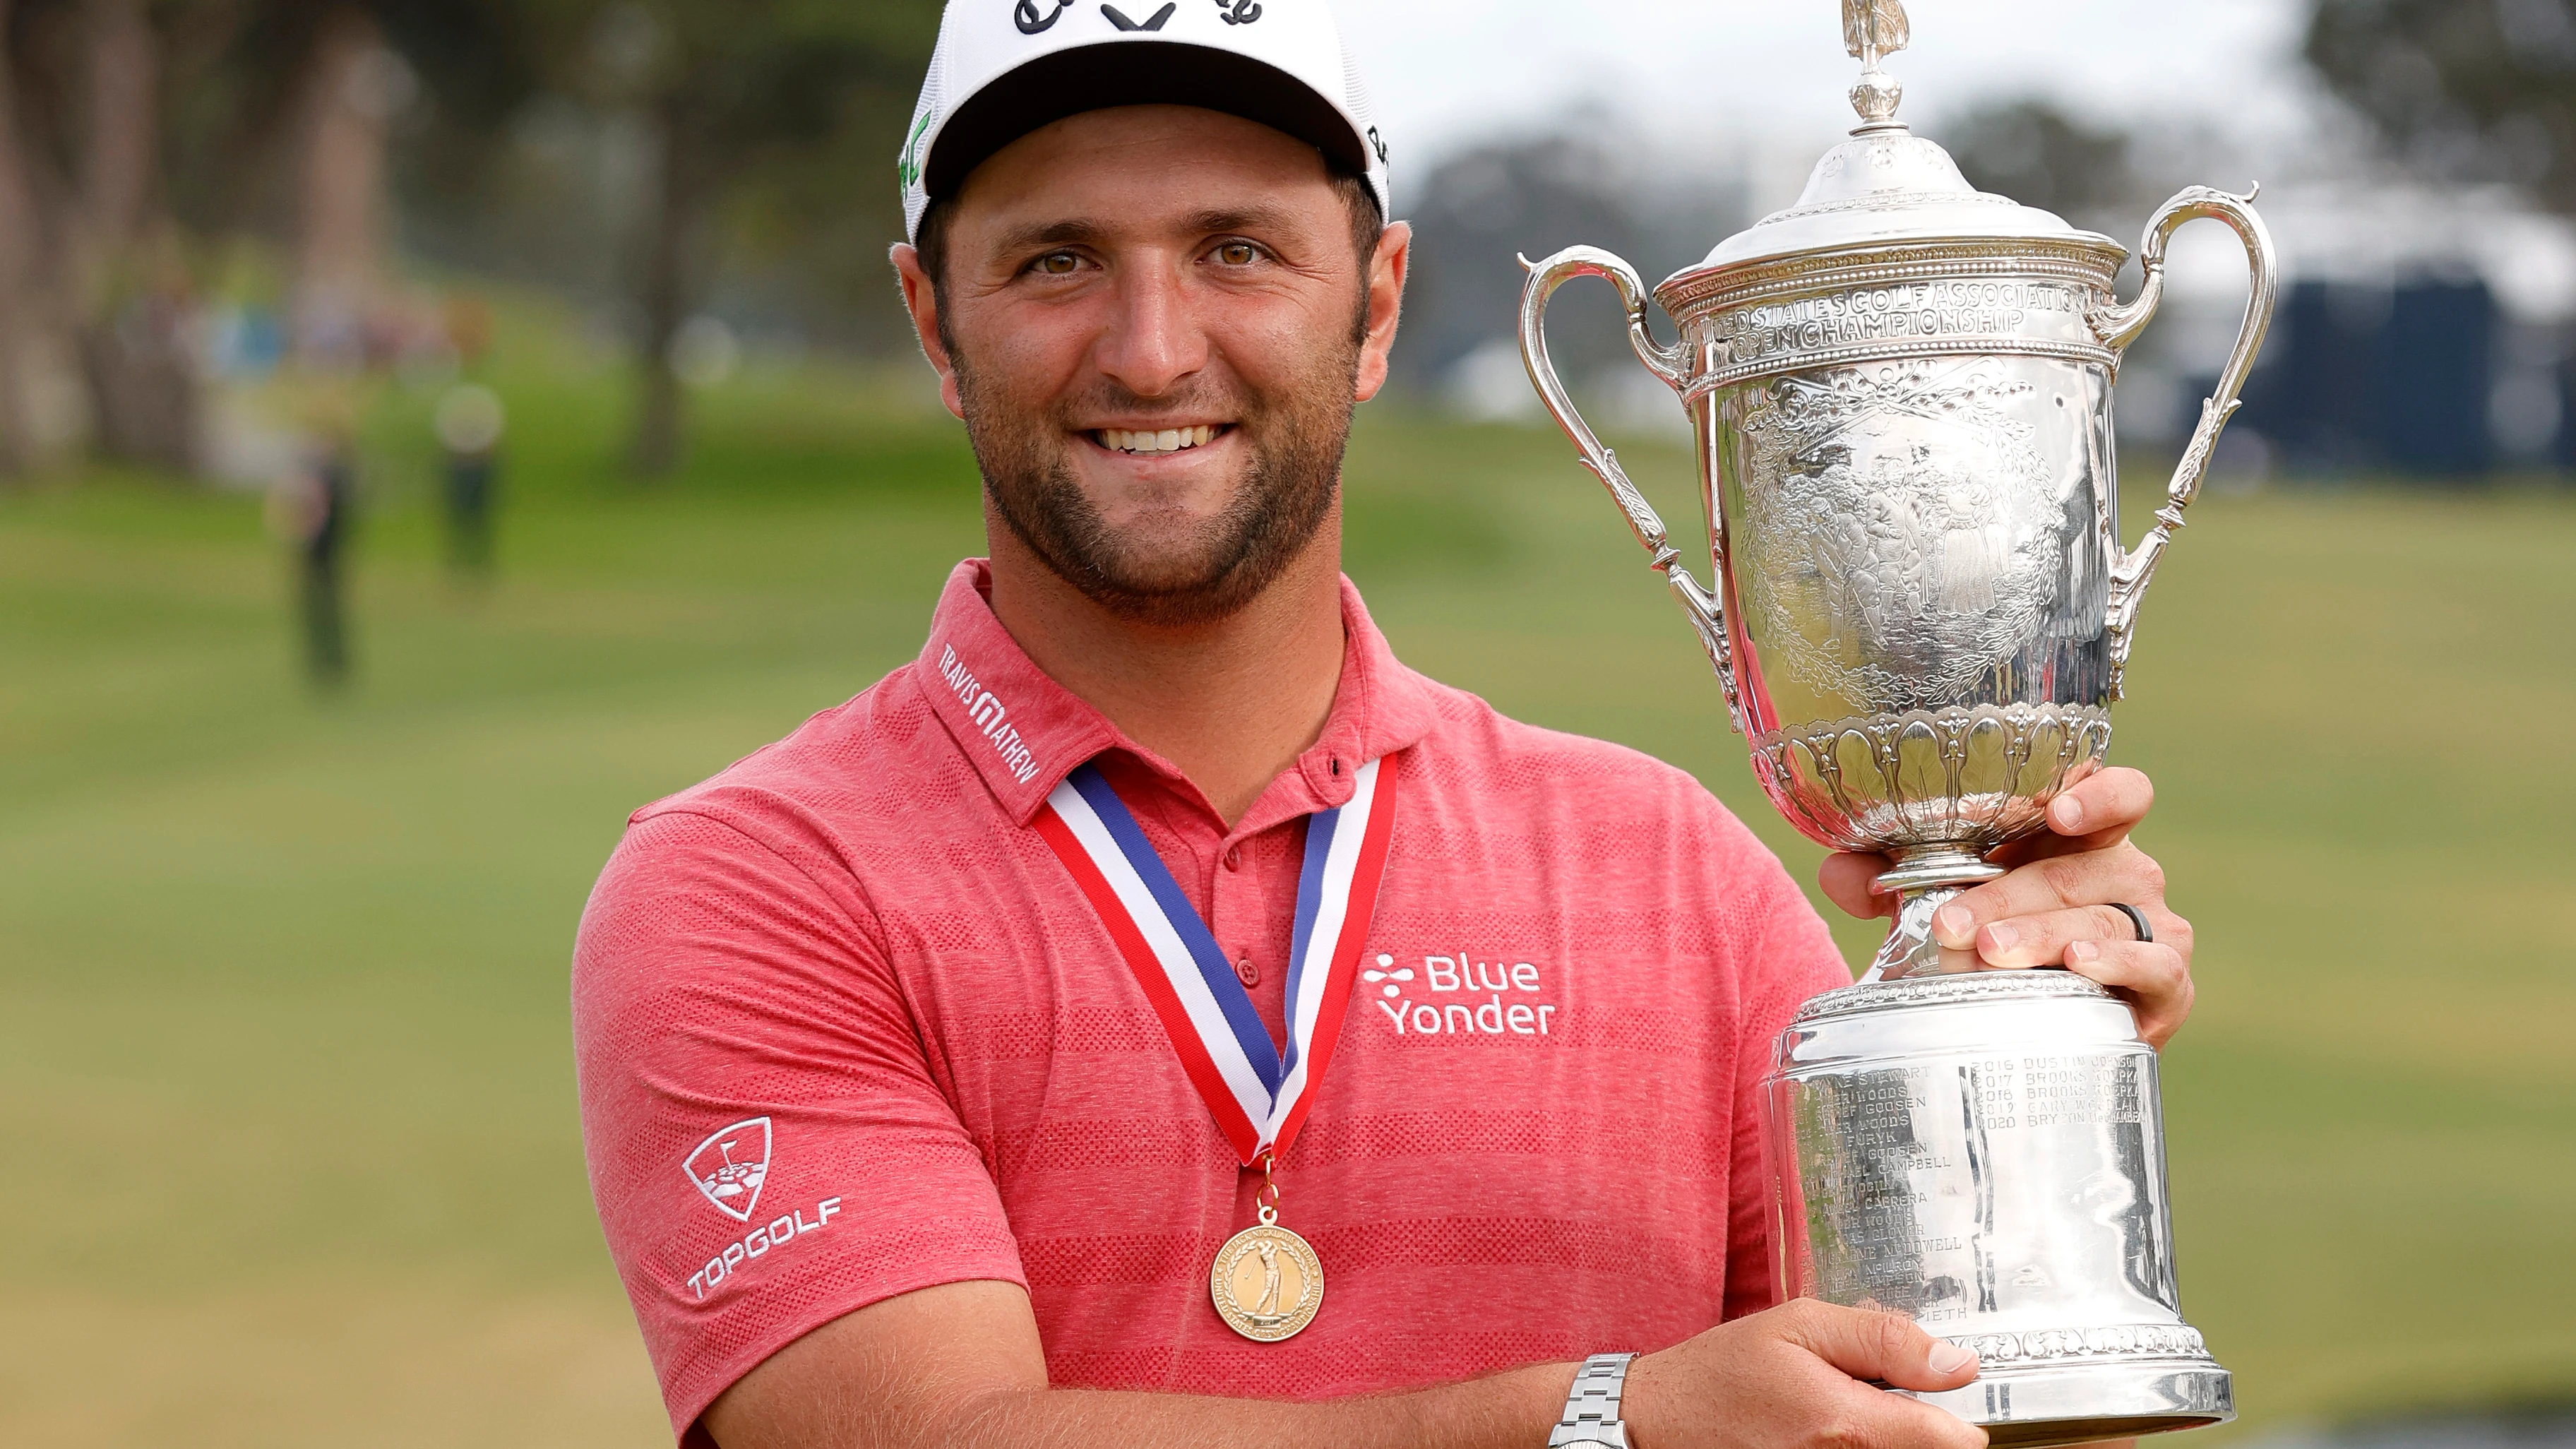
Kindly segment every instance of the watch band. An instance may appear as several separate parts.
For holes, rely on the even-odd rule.
[[[1575,1377],[1564,1416],[1549,1437],[1549,1449],[1560,1449],[1564,1446],[1600,1445],[1628,1449],[1629,1443],[1621,1417],[1620,1402],[1626,1373],[1635,1355],[1630,1353],[1597,1354],[1586,1360]]]

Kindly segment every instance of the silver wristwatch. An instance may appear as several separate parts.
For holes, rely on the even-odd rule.
[[[1624,1379],[1634,1355],[1629,1353],[1594,1355],[1585,1362],[1575,1377],[1564,1415],[1547,1442],[1551,1449],[1567,1446],[1613,1446],[1617,1449],[1629,1449],[1629,1442],[1619,1410]]]

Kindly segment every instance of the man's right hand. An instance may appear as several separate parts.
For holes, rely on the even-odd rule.
[[[1669,1350],[1636,1360],[1628,1377],[1621,1408],[1634,1449],[1984,1449],[1986,1432],[1928,1404],[1870,1386],[1871,1380],[1906,1389],[1936,1391],[1960,1388],[1976,1379],[1976,1356],[1932,1336],[1906,1318],[1803,1299],[1714,1328]]]

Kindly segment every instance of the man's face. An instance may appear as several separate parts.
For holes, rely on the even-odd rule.
[[[1313,148],[1259,124],[1201,109],[1153,106],[1084,113],[1024,137],[977,168],[960,192],[946,233],[945,317],[914,256],[899,251],[906,293],[952,407],[966,421],[995,513],[1045,563],[1095,601],[1138,621],[1186,625],[1226,616],[1251,599],[1308,547],[1333,511],[1352,405],[1382,385],[1404,265],[1404,234],[1395,230],[1365,273],[1345,201]]]

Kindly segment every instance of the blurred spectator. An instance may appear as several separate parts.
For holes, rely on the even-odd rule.
[[[461,293],[449,296],[443,304],[443,324],[448,342],[461,366],[472,367],[482,362],[490,348],[494,321],[489,308],[478,296]]]
[[[345,616],[343,556],[355,527],[356,469],[353,445],[347,433],[334,431],[305,464],[282,479],[269,498],[269,526],[297,552],[299,604],[305,636],[307,672],[318,687],[335,688],[346,680],[349,669]]]
[[[493,558],[493,518],[499,445],[506,427],[506,413],[500,398],[488,387],[468,383],[449,390],[436,409],[435,428],[444,452],[444,496],[450,569],[459,577],[477,579],[490,575]]]

